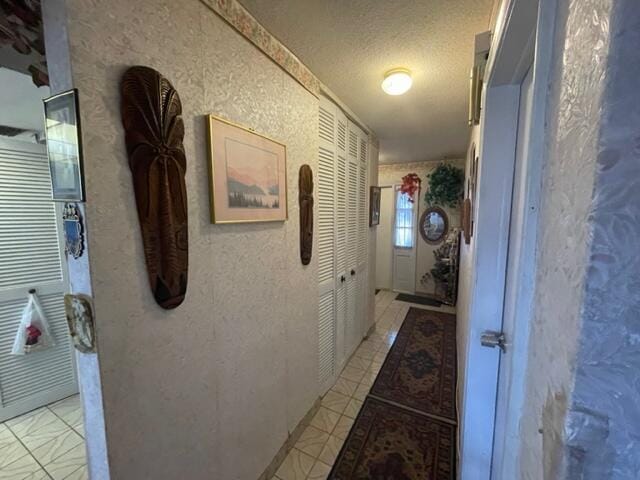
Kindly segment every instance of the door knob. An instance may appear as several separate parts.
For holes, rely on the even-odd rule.
[[[506,339],[504,333],[500,332],[486,331],[481,334],[481,345],[486,347],[493,348],[498,347],[504,354],[506,351]]]
[[[356,272],[353,268],[350,272],[351,276],[355,276]]]
[[[341,275],[340,279],[341,283],[344,283],[346,279],[344,275]]]

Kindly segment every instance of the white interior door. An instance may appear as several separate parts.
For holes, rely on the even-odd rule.
[[[59,226],[61,206],[52,201],[48,160],[43,146],[30,143],[0,140],[0,422],[78,392],[74,353],[69,337],[64,309],[63,295],[67,290],[67,269],[63,251],[61,230]],[[49,349],[21,356],[10,355],[14,340],[30,289],[35,289],[57,345]]]
[[[417,207],[416,202],[410,202],[408,195],[400,192],[398,185],[394,187],[395,194],[394,199],[393,254],[393,288],[395,291],[414,294],[415,290],[416,248],[416,220]]]
[[[347,268],[346,285],[347,307],[345,341],[346,351],[346,359],[350,356],[359,344],[361,330],[358,319],[357,284],[358,262],[358,224],[359,202],[358,194],[359,176],[359,159],[358,155],[359,137],[357,128],[349,121],[347,149],[347,244],[346,266]]]
[[[335,256],[336,252],[336,228],[335,215],[336,203],[335,176],[334,172],[337,154],[335,141],[337,120],[335,106],[322,97],[320,104],[319,113],[319,139],[317,185],[318,245],[319,303],[319,321],[318,325],[319,341],[318,349],[319,361],[319,382],[322,394],[333,385],[336,374],[335,366],[337,355],[337,327],[336,296],[337,292]]]
[[[526,202],[526,173],[528,169],[531,122],[531,115],[533,103],[533,68],[530,67],[521,84],[512,197],[503,317],[502,332],[507,340],[506,350],[501,356],[500,360],[494,441],[494,479],[515,478],[517,452],[509,452],[509,445],[518,445],[518,423],[521,413],[520,408],[523,392],[518,392],[512,373],[513,363],[522,352],[516,352],[510,340],[515,338],[518,325],[518,318],[527,318],[527,315],[521,315],[519,310],[525,308],[521,293],[522,288],[530,289],[530,284],[523,285],[521,269],[524,255],[533,255],[532,251],[525,251],[523,229],[528,209]]]
[[[356,332],[356,347],[361,341],[366,334],[367,326],[369,323],[365,317],[368,313],[367,305],[368,273],[367,265],[368,259],[368,219],[369,215],[368,204],[369,197],[368,194],[368,138],[363,131],[358,128],[359,141],[358,158],[359,171],[358,176],[358,232],[357,245],[358,253],[356,273],[357,291],[357,305],[356,324],[354,328]]]
[[[335,255],[336,271],[336,313],[337,317],[336,332],[336,377],[342,369],[347,359],[346,346],[346,339],[348,309],[347,282],[349,277],[347,265],[347,248],[348,242],[347,227],[348,197],[347,172],[347,140],[348,120],[342,111],[334,106],[336,110],[337,126],[336,151],[336,164],[334,169],[336,198],[335,219],[335,239],[336,251]]]
[[[382,187],[381,191],[380,212],[380,222],[376,229],[376,288],[390,290],[393,288],[393,277],[392,273],[393,263],[393,239],[392,239],[394,212],[394,189],[391,187]]]

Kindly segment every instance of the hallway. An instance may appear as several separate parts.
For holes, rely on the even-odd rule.
[[[0,435],[0,480],[300,480],[330,478],[334,480],[637,480],[640,469],[640,358],[638,354],[640,295],[640,188],[640,97],[636,86],[640,73],[640,2],[636,0],[351,0],[151,0],[98,2],[83,0],[8,0],[0,2]]]
[[[350,431],[376,379],[405,319],[411,308],[417,308],[451,314],[455,313],[455,309],[447,306],[437,307],[427,307],[395,300],[397,293],[383,290],[376,295],[375,318],[375,332],[362,342],[340,375],[339,379],[322,399],[321,406],[281,465],[273,479],[284,480],[323,479],[327,478]],[[342,478],[334,474],[333,478]]]

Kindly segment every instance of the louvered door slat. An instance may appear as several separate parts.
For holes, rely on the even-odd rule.
[[[334,200],[333,153],[320,146],[319,152],[318,175],[318,252],[319,276],[320,282],[332,281],[334,274]]]
[[[320,385],[325,385],[331,383],[334,375],[335,354],[334,343],[335,339],[334,304],[334,291],[329,291],[319,297],[319,377]]]
[[[0,421],[4,420],[77,392],[77,383],[63,302],[66,278],[64,270],[57,216],[59,211],[52,200],[48,161],[43,146],[2,140],[0,144]],[[56,343],[56,347],[22,356],[10,355],[23,310],[27,302],[26,291],[31,288],[36,289]]]

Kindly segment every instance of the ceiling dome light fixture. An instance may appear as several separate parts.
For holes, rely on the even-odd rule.
[[[394,96],[401,95],[407,92],[412,87],[412,80],[411,73],[408,69],[400,68],[396,68],[385,73],[381,86],[385,93]]]

